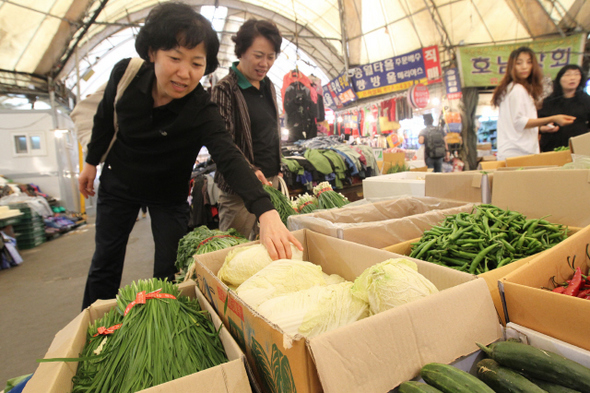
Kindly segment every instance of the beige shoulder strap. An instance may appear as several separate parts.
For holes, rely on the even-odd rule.
[[[119,82],[117,86],[117,93],[114,102],[113,119],[114,117],[114,128],[115,132],[107,150],[101,159],[101,162],[104,162],[114,143],[116,141],[119,128],[118,127],[118,120],[116,108],[116,105],[118,101],[122,96],[127,88],[138,72],[144,60],[140,58],[134,57],[130,61],[123,76]]]

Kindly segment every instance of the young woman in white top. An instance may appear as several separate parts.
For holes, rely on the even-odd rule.
[[[571,124],[576,117],[561,114],[537,119],[537,108],[541,102],[543,89],[542,81],[543,75],[534,53],[529,47],[521,47],[511,52],[508,61],[506,73],[493,93],[492,104],[500,109],[497,124],[497,146],[498,150],[497,157],[499,161],[511,157],[539,153],[538,126],[544,126],[552,127],[554,122],[562,126]]]

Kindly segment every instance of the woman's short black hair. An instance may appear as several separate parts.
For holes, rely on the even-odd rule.
[[[206,66],[205,75],[209,74],[216,70],[219,64],[217,57],[219,49],[219,40],[209,21],[187,4],[174,2],[167,2],[155,6],[148,15],[144,25],[138,33],[135,44],[136,51],[144,60],[149,61],[149,51],[168,50],[181,46],[191,49],[203,42],[206,50]]]
[[[580,72],[581,79],[579,84],[576,89],[576,94],[583,91],[586,84],[586,78],[583,69],[579,65],[575,64],[568,64],[560,69],[555,78],[553,85],[553,94],[551,94],[559,97],[563,96],[563,89],[560,82],[561,79],[567,71],[572,70],[576,70]]]
[[[252,18],[246,21],[239,29],[236,35],[230,37],[235,44],[235,54],[239,59],[243,55],[252,44],[255,38],[262,36],[269,40],[272,44],[277,57],[279,55],[282,41],[282,37],[275,23],[267,20],[259,20]]]

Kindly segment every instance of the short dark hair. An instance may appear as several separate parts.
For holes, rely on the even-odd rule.
[[[428,113],[424,113],[422,117],[423,117],[424,124],[428,126],[431,125],[433,125],[433,118],[432,114]]]
[[[276,55],[280,53],[282,37],[278,28],[274,22],[263,20],[258,20],[254,18],[250,18],[240,27],[236,35],[230,37],[235,44],[235,54],[239,59],[243,55],[252,44],[255,38],[262,36],[269,40],[272,44]]]
[[[580,72],[581,79],[579,84],[576,89],[576,93],[583,91],[586,83],[586,79],[585,74],[583,70],[579,65],[575,64],[569,64],[560,69],[560,70],[557,74],[553,86],[553,94],[560,97],[563,96],[563,89],[560,82],[561,79],[567,71],[572,70],[576,70]]]
[[[206,63],[205,76],[216,70],[219,64],[217,57],[220,45],[217,34],[213,29],[209,21],[187,4],[174,2],[167,2],[155,6],[148,15],[144,25],[138,33],[135,44],[136,51],[144,60],[149,61],[149,51],[168,50],[181,46],[191,49],[203,42],[206,50]]]

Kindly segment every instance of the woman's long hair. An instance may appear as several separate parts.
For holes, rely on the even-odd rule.
[[[521,84],[529,93],[533,98],[533,99],[537,105],[542,98],[543,88],[542,80],[543,78],[543,74],[533,50],[528,47],[523,46],[511,52],[508,61],[506,73],[499,84],[494,91],[492,98],[492,104],[498,108],[505,95],[509,84],[513,82]],[[515,66],[517,58],[522,53],[526,53],[530,55],[532,62],[532,68],[530,76],[524,80],[517,78]]]

